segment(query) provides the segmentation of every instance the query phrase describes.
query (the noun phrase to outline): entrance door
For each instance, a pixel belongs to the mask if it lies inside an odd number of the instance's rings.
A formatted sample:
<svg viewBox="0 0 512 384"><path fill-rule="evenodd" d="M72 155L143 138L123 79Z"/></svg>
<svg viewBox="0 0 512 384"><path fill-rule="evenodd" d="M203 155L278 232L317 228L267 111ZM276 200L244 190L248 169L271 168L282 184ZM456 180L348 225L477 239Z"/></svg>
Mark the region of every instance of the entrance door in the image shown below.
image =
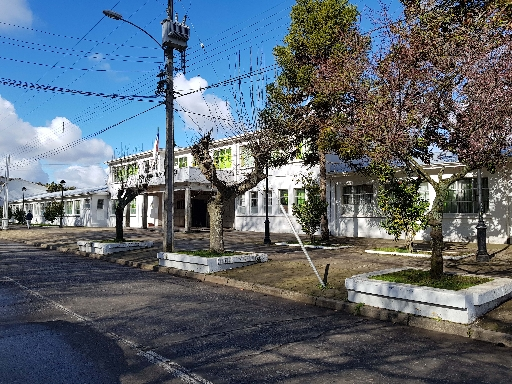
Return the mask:
<svg viewBox="0 0 512 384"><path fill-rule="evenodd" d="M191 202L192 227L206 227L207 223L207 204L205 200L197 199L192 199Z"/></svg>

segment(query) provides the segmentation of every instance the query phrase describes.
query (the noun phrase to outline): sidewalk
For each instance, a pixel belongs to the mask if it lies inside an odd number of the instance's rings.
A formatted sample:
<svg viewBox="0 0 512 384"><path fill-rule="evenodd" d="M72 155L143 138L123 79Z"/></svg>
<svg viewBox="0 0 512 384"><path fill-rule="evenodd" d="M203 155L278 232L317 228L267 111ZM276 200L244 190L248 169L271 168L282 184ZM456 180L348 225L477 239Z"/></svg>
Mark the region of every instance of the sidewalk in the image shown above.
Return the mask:
<svg viewBox="0 0 512 384"><path fill-rule="evenodd" d="M284 297L301 302L409 325L488 341L501 345L512 346L512 299L468 326L431 319L412 317L394 312L366 306L362 308L355 304L346 302L347 294L344 284L345 278L361 273L405 266L423 268L429 268L429 258L390 256L364 253L365 249L397 245L393 241L378 239L354 238L334 238L335 242L352 247L336 250L308 249L309 253L319 273L323 277L326 265L330 265L328 276L328 289L320 290L317 278L299 247L263 245L264 234L251 232L225 231L225 249L268 253L269 262L208 275L182 271L158 266L156 255L162 248L162 231L125 228L125 239L130 240L154 240L154 247L142 250L128 251L107 256L91 255L78 251L76 241L114 239L115 228L53 227L32 227L29 231L25 226L11 225L7 231L0 231L0 242L14 241L56 250L78 254L124 265L212 282ZM474 257L458 260L445 260L445 271L464 272L491 276L512 277L512 249L508 244L487 246L492 258L489 263L477 263ZM187 234L180 232L175 233L175 249L180 250L209 248L209 231L199 231ZM476 253L476 244L446 243L446 249L463 254ZM294 241L293 234L271 234L272 242Z"/></svg>

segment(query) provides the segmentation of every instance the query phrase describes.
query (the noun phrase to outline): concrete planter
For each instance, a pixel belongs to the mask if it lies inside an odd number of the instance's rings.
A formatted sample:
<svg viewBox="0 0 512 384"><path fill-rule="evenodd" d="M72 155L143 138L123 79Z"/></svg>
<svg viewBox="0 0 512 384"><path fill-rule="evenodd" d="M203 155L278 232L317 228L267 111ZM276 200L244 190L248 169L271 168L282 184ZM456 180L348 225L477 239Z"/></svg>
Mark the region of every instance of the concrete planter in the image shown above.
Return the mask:
<svg viewBox="0 0 512 384"><path fill-rule="evenodd" d="M304 244L305 249L306 248L313 249L317 249L334 250L347 248L352 247L348 245L342 246L330 246L320 245ZM275 243L275 245L287 246L292 247L300 247L300 244L296 243L278 242L279 243Z"/></svg>
<svg viewBox="0 0 512 384"><path fill-rule="evenodd" d="M176 253L170 253L160 252L156 255L159 260L159 265L184 270L202 273L210 273L224 270L237 268L268 261L268 255L261 253L249 253L231 256L215 257L209 258Z"/></svg>
<svg viewBox="0 0 512 384"><path fill-rule="evenodd" d="M396 252L385 251L373 250L365 250L365 253L376 254L388 255L403 256L412 257L427 258L431 257L431 254L423 253L418 253ZM472 256L474 256L474 252L470 254L462 255L457 256L443 255L443 259L446 260L458 260L466 258Z"/></svg>
<svg viewBox="0 0 512 384"><path fill-rule="evenodd" d="M368 278L372 276L384 274L404 269L403 268L378 271L357 275L345 280L345 285L348 292L348 300L357 303L363 303L370 306L392 310L430 318L446 320L457 323L468 324L474 322L476 318L488 312L512 297L512 279L504 278L496 278L492 281L462 290L455 291L375 280Z"/></svg>
<svg viewBox="0 0 512 384"><path fill-rule="evenodd" d="M78 241L77 243L80 251L98 254L103 255L126 251L131 250L147 248L154 246L152 241L129 242L119 243L104 243L89 241Z"/></svg>

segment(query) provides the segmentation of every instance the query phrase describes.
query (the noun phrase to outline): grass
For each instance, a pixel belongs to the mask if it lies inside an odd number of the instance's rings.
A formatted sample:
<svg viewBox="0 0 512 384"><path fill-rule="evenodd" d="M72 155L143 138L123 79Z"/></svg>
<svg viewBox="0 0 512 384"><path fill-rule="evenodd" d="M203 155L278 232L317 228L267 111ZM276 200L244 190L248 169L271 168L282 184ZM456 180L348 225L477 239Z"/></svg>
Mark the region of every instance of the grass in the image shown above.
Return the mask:
<svg viewBox="0 0 512 384"><path fill-rule="evenodd" d="M413 269L409 269L382 275L372 276L371 279L392 282L410 284L457 291L491 281L491 278L483 278L479 277L445 274L439 279L431 279L429 271L417 270Z"/></svg>
<svg viewBox="0 0 512 384"><path fill-rule="evenodd" d="M195 256L210 258L216 257L233 256L237 254L238 253L230 251L226 252L219 252L208 250L197 250L195 251L177 251L177 253L181 254L185 254Z"/></svg>

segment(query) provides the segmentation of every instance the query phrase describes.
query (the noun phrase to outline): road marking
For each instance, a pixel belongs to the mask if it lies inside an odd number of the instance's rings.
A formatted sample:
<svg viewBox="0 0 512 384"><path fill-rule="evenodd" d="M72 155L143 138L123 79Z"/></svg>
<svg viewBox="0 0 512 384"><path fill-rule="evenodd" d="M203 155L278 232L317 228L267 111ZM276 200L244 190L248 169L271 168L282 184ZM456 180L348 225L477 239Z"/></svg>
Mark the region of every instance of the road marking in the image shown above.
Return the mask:
<svg viewBox="0 0 512 384"><path fill-rule="evenodd" d="M214 384L209 381L189 371L184 367L168 359L152 350L148 350L144 347L122 337L116 334L103 329L92 320L84 316L78 314L58 303L25 286L9 277L3 277L1 281L9 281L26 291L31 295L36 297L48 303L69 315L80 322L85 323L111 338L126 345L137 353L137 355L143 357L152 364L161 367L167 372L180 379L187 384Z"/></svg>

